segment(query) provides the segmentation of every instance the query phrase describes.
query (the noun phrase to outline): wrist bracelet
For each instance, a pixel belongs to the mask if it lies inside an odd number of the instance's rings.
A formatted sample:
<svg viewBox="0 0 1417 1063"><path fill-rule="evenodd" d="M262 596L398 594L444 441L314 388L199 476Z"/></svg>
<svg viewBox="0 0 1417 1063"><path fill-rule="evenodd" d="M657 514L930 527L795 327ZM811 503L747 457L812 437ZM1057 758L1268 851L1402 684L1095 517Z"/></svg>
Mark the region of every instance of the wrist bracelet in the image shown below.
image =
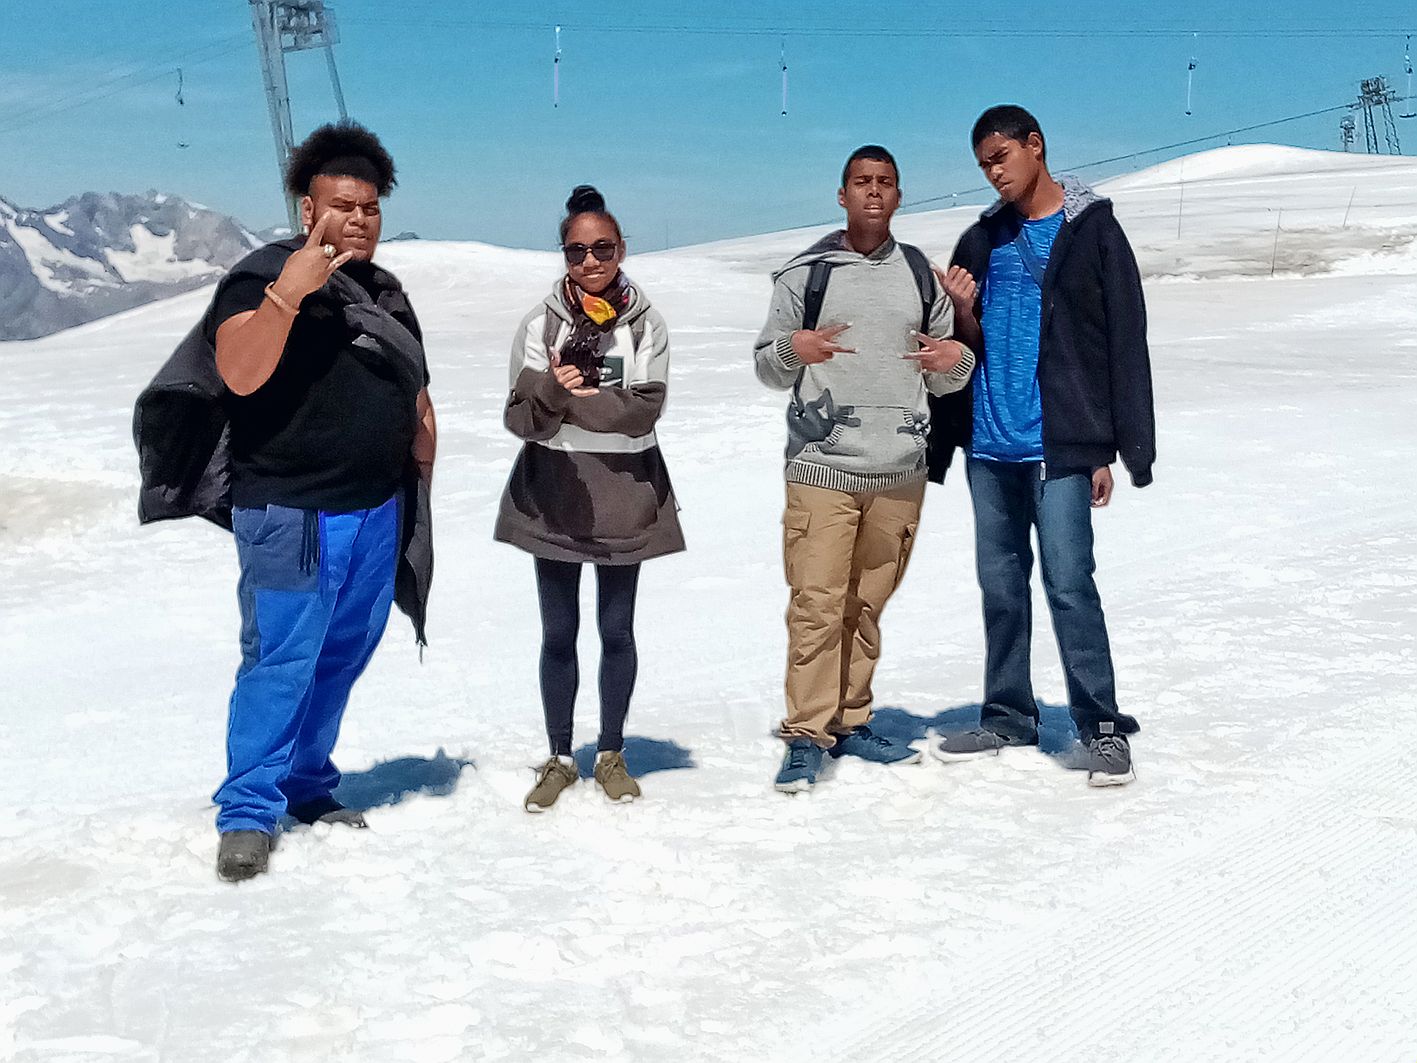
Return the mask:
<svg viewBox="0 0 1417 1063"><path fill-rule="evenodd" d="M265 296L275 305L281 310L293 316L297 316L299 311L297 307L293 306L276 293L274 289L274 281L266 285L264 291Z"/></svg>

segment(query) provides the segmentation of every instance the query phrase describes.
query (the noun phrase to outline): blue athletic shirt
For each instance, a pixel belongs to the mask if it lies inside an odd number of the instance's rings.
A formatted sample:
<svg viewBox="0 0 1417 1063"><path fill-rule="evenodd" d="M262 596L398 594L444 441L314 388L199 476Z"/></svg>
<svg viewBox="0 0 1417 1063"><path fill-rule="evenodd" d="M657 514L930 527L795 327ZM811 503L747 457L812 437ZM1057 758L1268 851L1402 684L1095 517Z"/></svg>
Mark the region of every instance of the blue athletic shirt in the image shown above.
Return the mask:
<svg viewBox="0 0 1417 1063"><path fill-rule="evenodd" d="M982 326L986 355L976 372L973 391L974 411L972 454L977 458L1011 462L1042 461L1043 455L1041 394L1037 377L1041 321L1041 291L1026 268L1017 248L1011 243L993 249L982 293ZM1022 232L1040 265L1045 269L1065 216L1061 210L1043 219L1022 221Z"/></svg>

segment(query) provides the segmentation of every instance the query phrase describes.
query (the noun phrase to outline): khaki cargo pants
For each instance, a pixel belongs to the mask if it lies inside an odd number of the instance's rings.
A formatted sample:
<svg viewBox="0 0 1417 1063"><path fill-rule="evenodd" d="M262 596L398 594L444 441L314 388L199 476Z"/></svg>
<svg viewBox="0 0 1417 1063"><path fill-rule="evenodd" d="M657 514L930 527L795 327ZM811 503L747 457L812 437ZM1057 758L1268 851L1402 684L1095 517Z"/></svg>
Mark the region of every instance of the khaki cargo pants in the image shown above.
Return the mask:
<svg viewBox="0 0 1417 1063"><path fill-rule="evenodd" d="M886 602L903 577L915 539L925 487L923 482L874 493L851 493L789 482L783 523L785 572L791 592L787 614L788 658L785 684L787 713L778 732L785 738L806 737L827 748L835 744L835 737L869 721L872 711L872 678L880 653L880 618Z"/></svg>

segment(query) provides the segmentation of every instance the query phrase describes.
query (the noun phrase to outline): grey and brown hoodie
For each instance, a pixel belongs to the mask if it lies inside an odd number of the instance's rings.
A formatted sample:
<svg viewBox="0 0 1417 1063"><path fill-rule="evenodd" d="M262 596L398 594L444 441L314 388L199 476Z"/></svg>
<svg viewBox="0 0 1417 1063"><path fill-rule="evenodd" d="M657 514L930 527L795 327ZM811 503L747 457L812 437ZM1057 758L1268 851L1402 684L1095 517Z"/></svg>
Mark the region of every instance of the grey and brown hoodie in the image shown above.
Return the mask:
<svg viewBox="0 0 1417 1063"><path fill-rule="evenodd" d="M972 351L949 373L923 373L916 362L902 356L918 348L909 333L920 328L924 306L912 270L898 244L891 238L869 255L850 250L843 231L836 231L792 259L774 274L774 291L768 319L754 347L755 367L759 379L770 387L792 391L787 412L786 480L792 482L850 492L881 491L925 479L929 417L928 394L943 395L964 388L976 363ZM812 263L824 259L834 263L816 327L850 323L837 342L854 350L817 365L804 366L791 348L791 334L802 327L805 288ZM935 339L952 336L953 306L933 280L928 332Z"/></svg>
<svg viewBox="0 0 1417 1063"><path fill-rule="evenodd" d="M669 353L667 326L638 288L631 286L631 301L614 329L602 336L601 349L612 384L603 384L594 396L573 396L556 381L550 369L552 356L571 333L571 318L559 281L550 295L524 318L513 341L510 366L511 390L504 413L506 428L526 442L515 464L501 502L494 537L544 559L601 564L631 564L684 549L673 492L654 429L665 403ZM552 336L550 352L544 337Z"/></svg>

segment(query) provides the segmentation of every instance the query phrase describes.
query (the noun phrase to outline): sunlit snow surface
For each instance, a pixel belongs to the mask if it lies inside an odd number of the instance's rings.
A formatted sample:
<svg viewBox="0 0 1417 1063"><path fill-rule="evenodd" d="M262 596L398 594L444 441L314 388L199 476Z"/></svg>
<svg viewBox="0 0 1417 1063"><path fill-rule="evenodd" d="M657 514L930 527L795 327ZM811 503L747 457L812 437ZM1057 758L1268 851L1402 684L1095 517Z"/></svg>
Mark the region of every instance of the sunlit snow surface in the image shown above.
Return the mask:
<svg viewBox="0 0 1417 1063"><path fill-rule="evenodd" d="M1135 785L1095 792L1071 769L1063 687L1041 594L1034 666L1045 745L982 762L887 769L844 760L806 797L773 793L784 647L780 534L783 398L756 383L749 348L768 304L768 271L813 237L802 231L631 257L627 269L669 320L675 353L661 439L680 501L689 552L645 565L638 614L641 667L626 751L646 798L612 807L587 780L543 816L520 806L545 747L535 669L539 633L530 558L490 539L497 501L518 444L500 425L514 325L558 274L554 255L455 243L398 243L380 253L407 285L426 329L442 437L436 491L437 576L424 663L399 616L352 700L338 752L348 802L371 806L369 832L311 828L284 834L267 876L237 887L216 880L210 794L223 775L225 704L238 656L234 550L227 534L192 522L137 528L131 400L205 305L201 291L36 342L0 345L0 707L0 1058L22 1061L626 1060L1393 1061L1417 1060L1417 654L1416 258L1417 164L1236 148L1116 182L1117 205L1147 274L1160 441L1154 487L1126 486L1097 521L1099 573L1125 709L1142 719ZM886 614L876 724L902 738L972 723L981 687L982 635L967 493L956 475L930 492L911 569ZM944 261L973 210L901 217L897 232ZM595 737L594 622L586 580L578 746Z"/></svg>

